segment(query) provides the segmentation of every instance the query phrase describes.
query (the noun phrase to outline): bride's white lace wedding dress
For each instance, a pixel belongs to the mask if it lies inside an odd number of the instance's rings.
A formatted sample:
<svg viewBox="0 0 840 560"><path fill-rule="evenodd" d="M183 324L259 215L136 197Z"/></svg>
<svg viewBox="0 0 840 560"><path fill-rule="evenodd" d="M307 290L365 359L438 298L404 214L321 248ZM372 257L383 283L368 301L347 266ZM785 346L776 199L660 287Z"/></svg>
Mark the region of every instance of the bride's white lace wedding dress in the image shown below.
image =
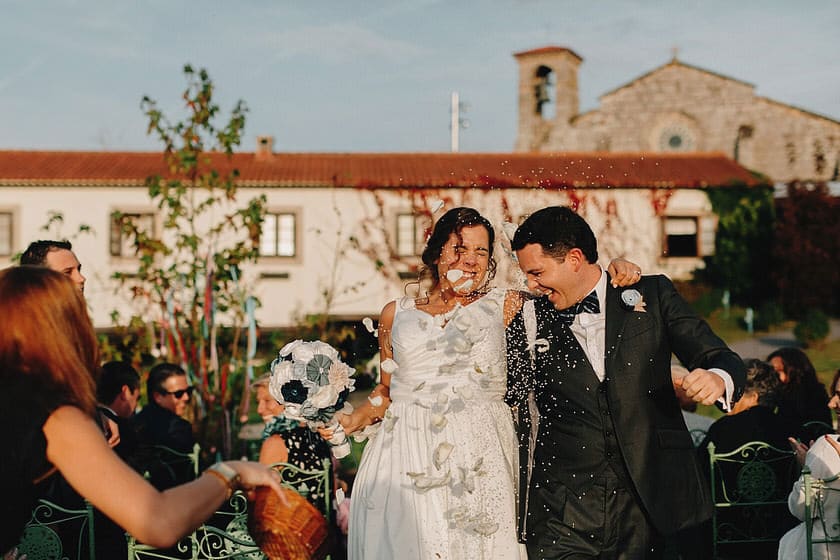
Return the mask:
<svg viewBox="0 0 840 560"><path fill-rule="evenodd" d="M516 541L516 518L517 444L509 407L503 401L506 379L504 320L504 290L494 289L479 300L441 316L432 316L416 308L412 299L398 300L391 333L394 359L398 366L392 375L390 391L392 402L384 420L367 444L353 486L347 551L351 560L435 559L448 560L497 560L525 558L524 549Z"/></svg>

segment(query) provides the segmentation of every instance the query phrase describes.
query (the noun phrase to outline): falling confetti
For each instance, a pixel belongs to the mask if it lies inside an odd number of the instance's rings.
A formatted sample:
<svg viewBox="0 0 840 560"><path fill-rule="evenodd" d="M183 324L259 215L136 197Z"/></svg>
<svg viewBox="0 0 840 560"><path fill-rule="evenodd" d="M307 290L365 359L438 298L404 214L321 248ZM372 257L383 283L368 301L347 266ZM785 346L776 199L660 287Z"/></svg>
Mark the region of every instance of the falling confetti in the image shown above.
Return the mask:
<svg viewBox="0 0 840 560"><path fill-rule="evenodd" d="M456 282L463 276L464 272L459 269L451 269L446 272L446 276L447 280L452 283Z"/></svg>
<svg viewBox="0 0 840 560"><path fill-rule="evenodd" d="M383 373L391 374L398 369L398 365L392 358L388 358L381 362L381 369Z"/></svg>
<svg viewBox="0 0 840 560"><path fill-rule="evenodd" d="M431 204L430 210L433 215L443 208L444 204L443 200L438 199Z"/></svg>
<svg viewBox="0 0 840 560"><path fill-rule="evenodd" d="M472 279L469 279L459 286L456 287L456 291L460 293L468 293L472 288L474 283Z"/></svg>
<svg viewBox="0 0 840 560"><path fill-rule="evenodd" d="M366 317L362 319L362 323L365 327L366 329L369 333L373 333L374 331L373 321L370 317Z"/></svg>

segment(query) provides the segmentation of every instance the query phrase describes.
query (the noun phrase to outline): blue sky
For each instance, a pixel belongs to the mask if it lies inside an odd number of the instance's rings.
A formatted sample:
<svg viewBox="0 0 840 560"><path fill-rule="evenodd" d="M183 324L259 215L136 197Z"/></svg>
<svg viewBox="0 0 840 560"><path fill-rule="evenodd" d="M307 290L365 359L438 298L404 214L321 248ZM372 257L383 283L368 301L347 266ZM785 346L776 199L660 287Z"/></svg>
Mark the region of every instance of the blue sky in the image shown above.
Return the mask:
<svg viewBox="0 0 840 560"><path fill-rule="evenodd" d="M181 69L186 62L207 69L216 85L218 98L225 115L239 98L250 107L242 150L253 151L257 134L273 134L278 151L449 151L449 93L456 90L469 106L463 115L471 125L461 133L461 151L511 151L516 133L517 67L511 53L550 44L570 47L584 58L579 74L581 110L596 108L599 96L668 61L675 46L682 61L754 84L757 94L840 119L840 3L835 1L743 0L620 1L616 0L111 0L0 0L0 149L157 150L160 143L147 135L139 104L143 94L152 97L170 117L180 118L179 96L185 85Z"/></svg>

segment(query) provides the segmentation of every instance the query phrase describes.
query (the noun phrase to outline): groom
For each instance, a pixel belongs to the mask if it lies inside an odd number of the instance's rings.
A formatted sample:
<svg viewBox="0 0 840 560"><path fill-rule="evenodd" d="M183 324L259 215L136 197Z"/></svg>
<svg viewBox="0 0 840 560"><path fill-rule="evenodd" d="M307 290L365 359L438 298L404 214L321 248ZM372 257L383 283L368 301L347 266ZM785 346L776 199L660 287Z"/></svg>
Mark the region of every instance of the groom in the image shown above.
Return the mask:
<svg viewBox="0 0 840 560"><path fill-rule="evenodd" d="M706 520L711 514L711 501L670 378L671 353L691 370L681 384L694 401L728 407L742 388L745 375L742 360L696 316L664 275L648 276L629 288L612 288L607 274L597 263L597 242L588 224L568 207L551 207L535 212L519 226L512 243L530 289L544 295L522 309L508 328L509 401L518 410L521 451L520 536L528 546L529 558L661 558L663 537Z"/></svg>

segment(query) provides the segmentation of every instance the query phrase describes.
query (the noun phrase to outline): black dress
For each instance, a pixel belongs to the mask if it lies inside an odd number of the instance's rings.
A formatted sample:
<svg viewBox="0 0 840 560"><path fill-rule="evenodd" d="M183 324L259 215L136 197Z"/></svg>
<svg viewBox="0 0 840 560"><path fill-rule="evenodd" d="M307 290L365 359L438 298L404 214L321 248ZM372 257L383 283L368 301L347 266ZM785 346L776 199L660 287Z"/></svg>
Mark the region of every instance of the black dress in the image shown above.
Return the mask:
<svg viewBox="0 0 840 560"><path fill-rule="evenodd" d="M36 480L43 479L52 467L46 458L46 441L42 428L53 409L32 396L43 393L34 387L26 387L28 380L21 374L21 379L4 381L0 396L0 423L3 427L8 447L4 447L3 455L0 461L0 494L3 498L0 502L0 556L17 545L39 495L43 490L43 485L36 484Z"/></svg>
<svg viewBox="0 0 840 560"><path fill-rule="evenodd" d="M314 471L323 469L325 459L330 465L329 481L332 486L333 478L330 447L319 434L302 425L298 422L279 415L268 422L263 432L263 440L274 435L282 436L288 450L288 458L286 462L303 470ZM319 492L313 488L308 491L305 490L301 492L321 513L326 511L324 492Z"/></svg>
<svg viewBox="0 0 840 560"><path fill-rule="evenodd" d="M824 385L818 382L791 384L784 386L777 397L778 415L789 423L797 427L796 437L806 444L826 433L833 433L831 412L828 406L829 399ZM805 425L810 422L815 422L815 424Z"/></svg>

